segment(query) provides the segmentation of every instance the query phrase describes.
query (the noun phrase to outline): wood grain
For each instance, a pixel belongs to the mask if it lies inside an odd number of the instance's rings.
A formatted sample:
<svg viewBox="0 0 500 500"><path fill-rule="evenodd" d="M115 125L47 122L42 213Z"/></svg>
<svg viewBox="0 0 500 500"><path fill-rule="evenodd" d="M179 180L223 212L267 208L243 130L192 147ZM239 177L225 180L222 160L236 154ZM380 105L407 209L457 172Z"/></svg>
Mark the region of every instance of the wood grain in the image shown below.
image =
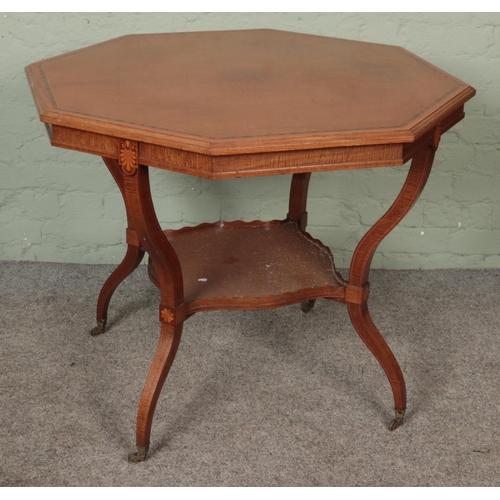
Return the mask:
<svg viewBox="0 0 500 500"><path fill-rule="evenodd" d="M423 134L416 142L405 144L389 144L383 145L327 148L224 156L213 156L144 143L140 143L139 163L177 172L189 174L211 179L220 179L306 172L315 172L402 165L411 159L422 146L427 144L436 127ZM86 152L110 158L118 158L120 151L120 138L53 125L51 135L51 143L55 146ZM465 117L462 105L436 124L443 133Z"/></svg>
<svg viewBox="0 0 500 500"><path fill-rule="evenodd" d="M380 220L370 229L358 244L352 257L349 275L349 283L355 286L364 286L367 281L370 267L373 256L379 244L402 219L406 215L418 198L426 183L431 170L434 156L434 150L428 145L418 152L413 160L407 177L401 190L393 204Z"/></svg>
<svg viewBox="0 0 500 500"><path fill-rule="evenodd" d="M183 322L175 326L165 323L161 323L161 328L159 341L146 381L140 400L137 419L136 434L136 442L138 446L144 447L148 447L150 442L151 429L156 406L159 397L166 378L175 358L182 334Z"/></svg>
<svg viewBox="0 0 500 500"><path fill-rule="evenodd" d="M249 177L304 172L313 172L403 165L408 159L408 153L402 144L397 144L311 149L276 152L222 156L214 156L176 149L142 142L139 149L139 163L164 169L211 179L224 179L238 177ZM53 125L51 135L51 145L111 158L118 158L120 153L120 138Z"/></svg>
<svg viewBox="0 0 500 500"><path fill-rule="evenodd" d="M243 30L222 32L175 33L126 36L29 65L26 72L43 122L172 148L213 155L220 155L348 146L413 142L436 123L473 96L476 91L463 82L399 47L273 30Z"/></svg>

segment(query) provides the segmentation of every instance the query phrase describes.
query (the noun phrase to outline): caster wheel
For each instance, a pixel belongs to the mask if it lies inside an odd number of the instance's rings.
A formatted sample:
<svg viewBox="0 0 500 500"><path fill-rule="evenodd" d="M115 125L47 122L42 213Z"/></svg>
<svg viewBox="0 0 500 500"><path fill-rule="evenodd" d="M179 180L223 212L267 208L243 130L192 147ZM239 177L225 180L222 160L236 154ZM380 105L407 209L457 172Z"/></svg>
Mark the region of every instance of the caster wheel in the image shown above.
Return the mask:
<svg viewBox="0 0 500 500"><path fill-rule="evenodd" d="M392 431L396 429L403 424L404 414L406 412L402 411L396 410L396 414L394 419L389 423L388 427L390 431Z"/></svg>
<svg viewBox="0 0 500 500"><path fill-rule="evenodd" d="M392 420L391 421L388 426L389 430L393 431L403 424L403 420L401 419L396 419L396 418Z"/></svg>
<svg viewBox="0 0 500 500"><path fill-rule="evenodd" d="M144 447L140 446L137 446L137 452L131 453L130 453L128 457L128 461L131 463L135 463L145 461L149 447L149 446Z"/></svg>
<svg viewBox="0 0 500 500"><path fill-rule="evenodd" d="M105 332L105 328L106 320L98 320L97 322L97 326L93 328L90 332L91 336L96 336L104 333Z"/></svg>
<svg viewBox="0 0 500 500"><path fill-rule="evenodd" d="M315 304L315 299L311 300L309 300L301 303L300 307L303 312L306 313L313 309L313 308Z"/></svg>

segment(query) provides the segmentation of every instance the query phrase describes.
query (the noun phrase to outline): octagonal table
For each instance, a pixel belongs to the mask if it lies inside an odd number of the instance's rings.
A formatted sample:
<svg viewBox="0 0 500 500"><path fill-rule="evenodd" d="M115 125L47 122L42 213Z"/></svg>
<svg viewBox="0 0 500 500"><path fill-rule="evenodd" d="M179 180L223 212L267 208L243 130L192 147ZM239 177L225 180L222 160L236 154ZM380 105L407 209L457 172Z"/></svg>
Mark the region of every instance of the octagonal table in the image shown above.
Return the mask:
<svg viewBox="0 0 500 500"><path fill-rule="evenodd" d="M141 398L137 421L137 450L128 457L132 462L146 459L155 407L180 342L183 322L195 312L218 309L266 309L300 302L305 313L319 297L346 304L354 328L385 371L394 395L395 415L388 428L394 429L402 423L406 406L405 382L398 362L372 320L367 307L370 263L377 246L408 212L425 185L441 135L464 117L464 105L476 92L470 86L399 47L272 30L237 31L130 35L31 64L26 70L41 121L46 122L52 145L102 156L124 198L128 224L126 232L127 248L125 258L104 284L97 303L97 326L91 333L95 335L105 331L109 301L118 284L138 266L147 251L150 277L161 291L159 342ZM292 174L289 207L285 220L216 222L175 230L161 230L153 206L148 175L149 166L212 179ZM306 200L311 172L403 165L411 159L406 181L392 206L362 238L354 251L347 280L336 271L331 250L306 232L307 217Z"/></svg>

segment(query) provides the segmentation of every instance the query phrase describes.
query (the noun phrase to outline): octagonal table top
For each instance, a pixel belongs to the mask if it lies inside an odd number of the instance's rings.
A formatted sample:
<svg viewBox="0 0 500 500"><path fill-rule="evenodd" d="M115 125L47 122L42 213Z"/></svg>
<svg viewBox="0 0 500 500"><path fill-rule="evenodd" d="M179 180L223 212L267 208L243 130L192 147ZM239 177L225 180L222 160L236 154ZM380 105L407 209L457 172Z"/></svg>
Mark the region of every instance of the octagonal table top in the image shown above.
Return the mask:
<svg viewBox="0 0 500 500"><path fill-rule="evenodd" d="M400 47L275 30L223 31L128 35L37 62L26 68L41 120L46 123L208 155L220 155L413 142L446 116L457 110L475 94L475 90L467 84Z"/></svg>

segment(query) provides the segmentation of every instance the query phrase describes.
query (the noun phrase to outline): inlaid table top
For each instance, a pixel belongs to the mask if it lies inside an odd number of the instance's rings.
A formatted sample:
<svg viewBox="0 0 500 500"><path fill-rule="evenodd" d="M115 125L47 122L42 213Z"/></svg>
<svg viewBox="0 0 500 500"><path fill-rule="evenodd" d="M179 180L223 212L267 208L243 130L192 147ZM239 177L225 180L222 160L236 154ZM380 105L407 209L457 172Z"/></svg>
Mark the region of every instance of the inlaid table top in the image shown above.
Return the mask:
<svg viewBox="0 0 500 500"><path fill-rule="evenodd" d="M412 143L462 106L475 92L470 86L400 47L273 30L243 30L237 31L129 35L38 62L28 67L27 72L42 121L52 125L123 138L182 151L214 156L277 151L291 151L348 146ZM173 169L196 174L196 169L205 170L188 155L188 159L172 159ZM224 163L217 163L201 175L215 178L225 172ZM261 175L275 173L271 164L258 170ZM58 135L53 142L67 140Z"/></svg>

